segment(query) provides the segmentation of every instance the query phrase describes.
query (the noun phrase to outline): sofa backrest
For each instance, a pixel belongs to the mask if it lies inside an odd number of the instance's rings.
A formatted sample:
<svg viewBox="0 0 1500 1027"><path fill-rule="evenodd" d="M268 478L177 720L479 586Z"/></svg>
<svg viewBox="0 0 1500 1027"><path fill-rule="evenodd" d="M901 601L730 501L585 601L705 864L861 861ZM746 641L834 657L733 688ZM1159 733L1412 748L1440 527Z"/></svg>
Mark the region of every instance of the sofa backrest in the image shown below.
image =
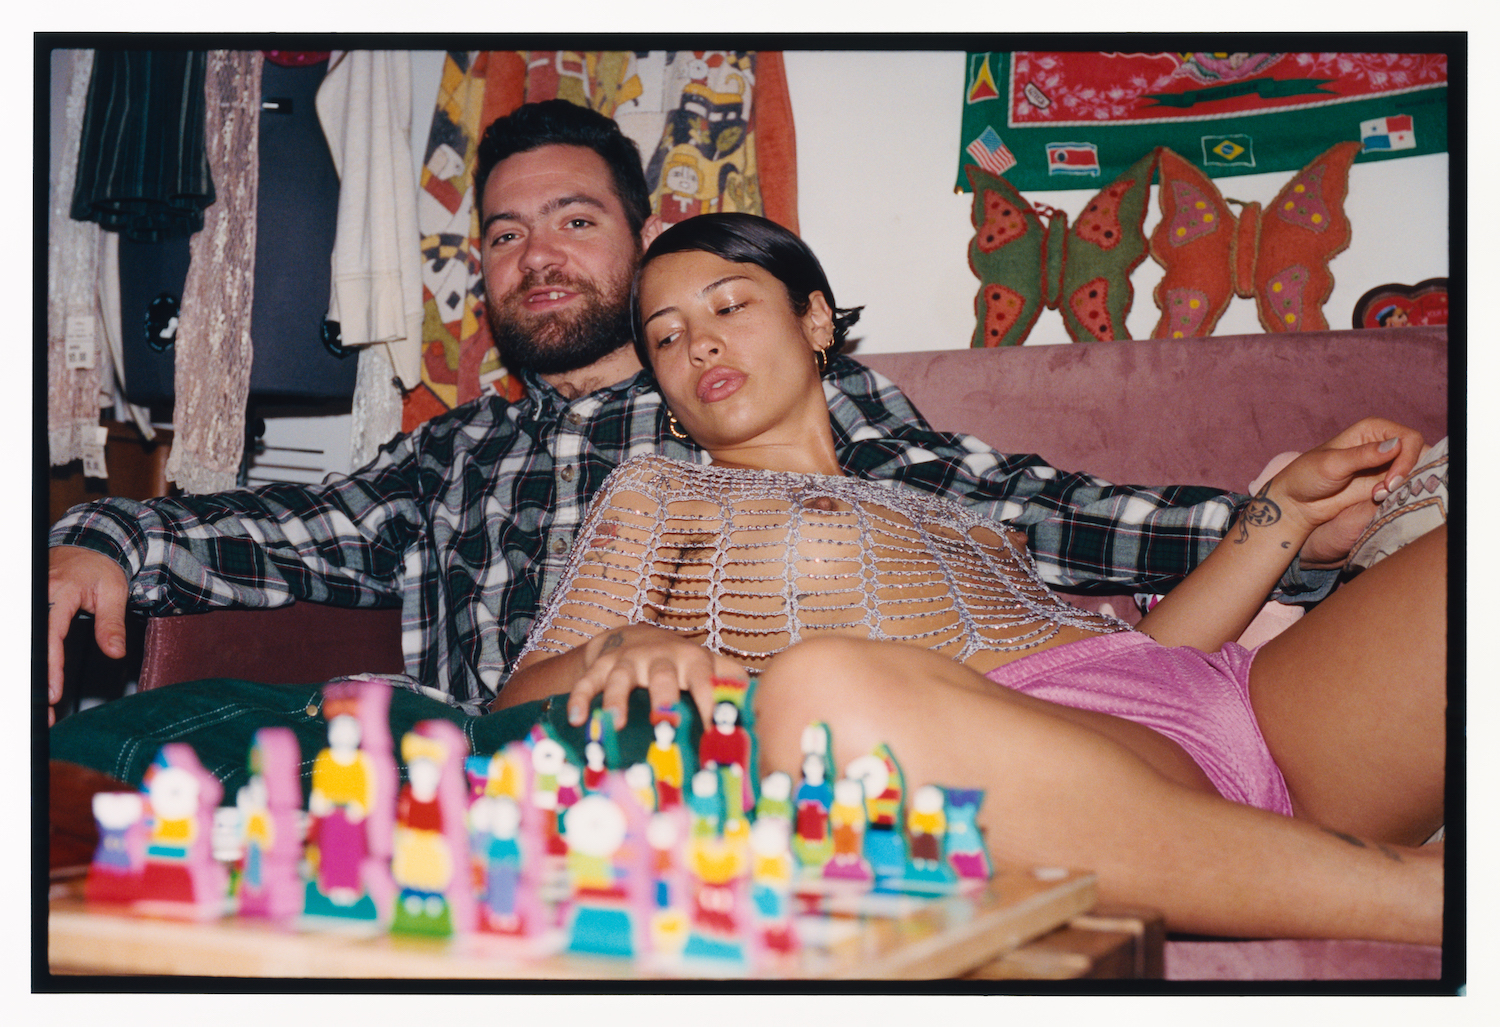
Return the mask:
<svg viewBox="0 0 1500 1027"><path fill-rule="evenodd" d="M1243 491L1274 454L1317 446L1363 416L1376 415L1409 424L1433 442L1448 433L1448 348L1446 327L1401 328L1015 347L852 355L899 384L935 429L973 434L1003 452L1036 453L1060 469L1091 473L1119 484L1205 484Z"/></svg>

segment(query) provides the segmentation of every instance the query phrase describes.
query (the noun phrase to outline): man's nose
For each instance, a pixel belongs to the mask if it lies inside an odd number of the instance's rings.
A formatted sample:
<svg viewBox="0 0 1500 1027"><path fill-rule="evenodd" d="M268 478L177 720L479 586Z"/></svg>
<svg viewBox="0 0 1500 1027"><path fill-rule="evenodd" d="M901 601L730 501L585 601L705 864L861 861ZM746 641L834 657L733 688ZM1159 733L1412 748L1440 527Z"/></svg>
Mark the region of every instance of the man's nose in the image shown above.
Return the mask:
<svg viewBox="0 0 1500 1027"><path fill-rule="evenodd" d="M538 271L561 266L566 262L566 252L553 233L542 231L532 233L527 237L520 259L520 268L529 271Z"/></svg>

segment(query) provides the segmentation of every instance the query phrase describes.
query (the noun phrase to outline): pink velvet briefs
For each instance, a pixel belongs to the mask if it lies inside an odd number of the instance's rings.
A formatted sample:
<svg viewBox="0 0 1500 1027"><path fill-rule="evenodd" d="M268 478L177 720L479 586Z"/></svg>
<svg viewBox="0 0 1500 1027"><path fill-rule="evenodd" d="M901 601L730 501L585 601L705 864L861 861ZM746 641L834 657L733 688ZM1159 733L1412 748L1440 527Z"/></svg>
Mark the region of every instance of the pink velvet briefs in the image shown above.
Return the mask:
<svg viewBox="0 0 1500 1027"><path fill-rule="evenodd" d="M1293 813L1286 784L1266 745L1250 703L1248 684L1253 652L1232 643L1212 655L1188 647L1165 648L1143 634L1122 631L1060 646L1020 659L990 672L986 677L1004 687L1060 705L1109 714L1147 726L1179 744L1202 769L1221 794L1233 801L1289 816Z"/></svg>

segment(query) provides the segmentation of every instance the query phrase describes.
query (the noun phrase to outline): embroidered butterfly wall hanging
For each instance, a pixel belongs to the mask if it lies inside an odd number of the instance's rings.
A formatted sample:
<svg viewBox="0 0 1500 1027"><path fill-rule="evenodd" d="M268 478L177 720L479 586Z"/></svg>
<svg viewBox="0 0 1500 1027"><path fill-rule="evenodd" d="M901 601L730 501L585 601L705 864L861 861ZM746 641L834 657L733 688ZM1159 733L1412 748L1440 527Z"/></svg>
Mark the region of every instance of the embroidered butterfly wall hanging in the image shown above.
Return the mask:
<svg viewBox="0 0 1500 1027"><path fill-rule="evenodd" d="M1348 246L1352 232L1343 208L1349 169L1362 144L1347 141L1331 147L1294 176L1263 211L1258 203L1239 204L1237 215L1204 173L1169 149L1154 149L1094 196L1071 227L1064 212L1028 203L1009 181L971 165L966 169L974 195L972 217L976 232L969 248L970 267L982 283L976 298L975 348L1016 345L1024 341L1044 307L1058 309L1072 341L1107 341L1131 338L1124 324L1135 294L1129 277L1149 252L1166 273L1152 295L1161 313L1152 338L1210 335L1234 295L1255 299L1259 320L1268 332L1327 329L1322 310L1333 288L1328 262ZM1147 241L1143 230L1151 181L1159 173L1161 220Z"/></svg>

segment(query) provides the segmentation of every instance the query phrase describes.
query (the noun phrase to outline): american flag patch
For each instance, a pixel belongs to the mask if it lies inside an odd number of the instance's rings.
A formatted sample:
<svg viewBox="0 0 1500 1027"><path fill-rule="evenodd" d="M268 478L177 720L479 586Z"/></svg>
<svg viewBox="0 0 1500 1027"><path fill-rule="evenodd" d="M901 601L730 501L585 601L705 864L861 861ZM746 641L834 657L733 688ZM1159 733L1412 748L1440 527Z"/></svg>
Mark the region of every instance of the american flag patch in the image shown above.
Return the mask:
<svg viewBox="0 0 1500 1027"><path fill-rule="evenodd" d="M970 154L981 167L993 174L1000 175L1017 163L1015 157L1002 141L993 128L987 126L984 132L966 147L966 152Z"/></svg>

